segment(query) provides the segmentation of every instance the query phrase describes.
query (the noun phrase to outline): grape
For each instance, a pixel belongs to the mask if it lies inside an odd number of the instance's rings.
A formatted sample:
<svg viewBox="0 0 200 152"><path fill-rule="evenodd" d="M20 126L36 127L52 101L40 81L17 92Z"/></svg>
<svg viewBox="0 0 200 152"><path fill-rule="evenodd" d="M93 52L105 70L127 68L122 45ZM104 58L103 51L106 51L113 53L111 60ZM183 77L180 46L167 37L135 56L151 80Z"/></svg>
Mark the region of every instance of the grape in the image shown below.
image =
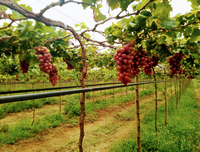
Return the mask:
<svg viewBox="0 0 200 152"><path fill-rule="evenodd" d="M169 63L170 67L170 71L172 78L174 74L180 74L182 70L180 67L181 66L180 63L183 58L184 58L184 54L180 51L179 53L176 53L172 56L168 58L167 62Z"/></svg>
<svg viewBox="0 0 200 152"><path fill-rule="evenodd" d="M71 64L69 60L65 58L66 59L64 59L67 65L67 69L70 70L74 69L75 67Z"/></svg>
<svg viewBox="0 0 200 152"><path fill-rule="evenodd" d="M52 65L52 69L49 74L49 80L52 84L54 87L57 83L58 77L58 71L55 65Z"/></svg>
<svg viewBox="0 0 200 152"><path fill-rule="evenodd" d="M22 73L27 73L29 69L30 63L31 62L27 63L26 60L22 60L24 61L20 61L20 68L22 71Z"/></svg>
<svg viewBox="0 0 200 152"><path fill-rule="evenodd" d="M123 45L125 46L117 50L117 54L115 54L114 58L116 61L117 66L117 70L119 71L117 75L118 75L118 80L125 84L126 85L131 82L131 66L133 57L131 56L132 54L131 55L132 49L133 51L132 45L133 44L129 43L125 45Z"/></svg>
<svg viewBox="0 0 200 152"><path fill-rule="evenodd" d="M152 75L152 66L153 68L152 64L153 66L153 61L151 57L146 57L146 63L143 67L144 73L150 75Z"/></svg>
<svg viewBox="0 0 200 152"><path fill-rule="evenodd" d="M40 63L39 65L43 72L47 73L48 75L49 73L49 80L52 84L54 87L57 83L58 78L57 75L58 71L55 65L52 65L50 62L51 57L50 50L49 50L45 47L39 46L41 47L35 47L36 53L34 54L38 55L38 56L37 60L38 59Z"/></svg>
<svg viewBox="0 0 200 152"><path fill-rule="evenodd" d="M50 61L51 55L49 52L51 52L45 47L39 46L41 47L35 47L36 53L34 53L38 55L38 56L37 60L41 63L39 65L43 72L47 73L48 74L49 74L51 69L52 69Z"/></svg>

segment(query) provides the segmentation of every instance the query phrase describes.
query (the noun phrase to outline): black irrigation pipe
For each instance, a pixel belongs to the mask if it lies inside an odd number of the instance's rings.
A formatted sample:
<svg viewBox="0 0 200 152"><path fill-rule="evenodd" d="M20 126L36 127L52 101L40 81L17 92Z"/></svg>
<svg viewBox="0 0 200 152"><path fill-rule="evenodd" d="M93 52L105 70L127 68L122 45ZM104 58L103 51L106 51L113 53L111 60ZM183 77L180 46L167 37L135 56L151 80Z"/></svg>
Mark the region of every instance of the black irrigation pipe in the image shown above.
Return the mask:
<svg viewBox="0 0 200 152"><path fill-rule="evenodd" d="M109 89L118 88L129 86L133 86L138 85L160 82L164 82L166 81L151 81L147 82L144 82L136 83L125 85L120 85L106 86L102 87L86 88L70 90L58 91L50 92L36 93L21 95L8 96L0 97L0 104L4 103L8 103L12 102L28 100L33 99L37 99L49 97L59 96L73 94L79 93L88 92L96 91ZM172 80L168 80L167 82L170 81Z"/></svg>
<svg viewBox="0 0 200 152"><path fill-rule="evenodd" d="M65 87L59 87L49 88L35 89L24 90L20 90L8 91L0 92L0 95L3 94L19 93L23 93L37 91L53 90L62 89L68 89L82 87L80 86L69 86ZM121 82L117 82L119 83L109 83L99 84L85 85L85 87L96 86L106 85L117 84L121 84Z"/></svg>
<svg viewBox="0 0 200 152"><path fill-rule="evenodd" d="M7 83L3 82L1 83L0 84L0 85L4 85L7 84L5 85L18 84L25 84L28 82L9 82ZM60 81L58 82L64 83L69 82L67 83L74 82L78 82L76 81ZM99 81L83 81L86 82L101 82ZM52 83L50 82L37 82L40 83ZM113 81L118 81L116 80L115 80ZM29 83L27 84L32 84L30 83Z"/></svg>

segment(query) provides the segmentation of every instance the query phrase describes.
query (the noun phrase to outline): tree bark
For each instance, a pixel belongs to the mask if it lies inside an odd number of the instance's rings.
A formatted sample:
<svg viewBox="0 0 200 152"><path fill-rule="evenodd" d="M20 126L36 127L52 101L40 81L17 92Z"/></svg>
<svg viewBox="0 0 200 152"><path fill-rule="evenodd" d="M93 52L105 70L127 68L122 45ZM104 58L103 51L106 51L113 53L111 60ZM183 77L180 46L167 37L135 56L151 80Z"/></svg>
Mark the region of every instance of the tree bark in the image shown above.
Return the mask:
<svg viewBox="0 0 200 152"><path fill-rule="evenodd" d="M136 90L135 88L136 92L136 102L135 100L136 106L136 110L137 124L137 134L136 132L137 140L137 152L141 152L141 141L140 126L140 120L139 105L139 85L136 85ZM136 75L135 83L138 83L139 79L139 77L140 76Z"/></svg>

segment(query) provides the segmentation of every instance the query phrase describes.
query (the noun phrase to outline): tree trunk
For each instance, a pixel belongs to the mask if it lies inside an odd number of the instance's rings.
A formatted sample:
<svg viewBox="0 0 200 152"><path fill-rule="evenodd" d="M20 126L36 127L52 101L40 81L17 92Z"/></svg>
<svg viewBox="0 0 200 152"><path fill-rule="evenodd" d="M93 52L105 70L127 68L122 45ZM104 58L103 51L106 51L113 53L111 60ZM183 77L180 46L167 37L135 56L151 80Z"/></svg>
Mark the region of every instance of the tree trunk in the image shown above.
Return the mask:
<svg viewBox="0 0 200 152"><path fill-rule="evenodd" d="M137 140L137 152L141 152L141 141L140 126L140 120L139 105L139 87L140 86L136 85L136 103L135 101L136 105L136 110L137 124L137 134L136 132ZM137 74L135 81L135 83L138 83L139 76Z"/></svg>

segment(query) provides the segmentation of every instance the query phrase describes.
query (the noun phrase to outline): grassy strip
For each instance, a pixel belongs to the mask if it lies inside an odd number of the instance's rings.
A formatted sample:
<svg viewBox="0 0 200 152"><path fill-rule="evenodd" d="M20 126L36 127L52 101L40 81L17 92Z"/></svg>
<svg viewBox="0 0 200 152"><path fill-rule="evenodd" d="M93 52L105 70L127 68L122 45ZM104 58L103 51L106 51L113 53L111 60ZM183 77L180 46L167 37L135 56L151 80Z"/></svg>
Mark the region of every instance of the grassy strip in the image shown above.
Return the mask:
<svg viewBox="0 0 200 152"><path fill-rule="evenodd" d="M37 133L44 131L46 129L53 128L58 126L62 123L66 123L76 125L78 124L78 117L76 117L80 115L80 109L79 100L77 100L77 102L72 101L68 103L72 104L70 108L70 105L66 106L69 110L67 113L67 117L60 114L55 114L46 116L40 119L36 120L33 126L31 126L32 121L27 119L19 121L18 123L10 127L8 125L4 124L4 125L0 127L0 144L13 144L20 140L21 139L26 139L30 137L32 137ZM128 102L134 99L136 95L132 94L127 95L129 96L118 97L114 102L113 99L108 99L106 102L104 99L95 101L95 103L91 103L91 102L86 103L86 113L89 114L94 113L95 110L105 109L109 106L114 105L120 105L126 102ZM153 90L144 90L140 92L141 96L141 97L148 96L146 95L152 94Z"/></svg>
<svg viewBox="0 0 200 152"><path fill-rule="evenodd" d="M8 113L15 113L23 111L32 109L33 107L33 100L29 100L27 101L11 103L2 104L0 110L0 119L4 118ZM58 104L59 102L59 98L55 97L52 97L50 98L36 99L35 102L35 108L41 108L45 105L51 105ZM67 96L62 96L62 101L73 101L77 99L79 100L80 96L79 94L73 94L75 95ZM113 90L107 90L100 92L96 92L94 93L94 97L98 97L104 95L108 95L113 94ZM117 93L122 92L120 91L125 92L126 90L126 88L118 88L119 89L114 89L114 92ZM86 92L86 99L94 98L93 97L93 93ZM162 83L158 83L158 91L159 91L163 90ZM134 90L134 86L129 86L131 87L127 87L127 90L130 91ZM148 87L151 89L152 89L154 84L152 84ZM21 94L23 94L22 92ZM168 85L169 87L169 84ZM142 88L142 85L141 86Z"/></svg>
<svg viewBox="0 0 200 152"><path fill-rule="evenodd" d="M109 106L116 105L123 105L123 103L125 103L135 99L135 94L127 94L129 95L120 97L120 95L116 97L115 97L114 101L113 98L108 98L107 100L103 99L97 99L94 103L92 102L88 102L85 104L86 114L92 113L95 110L100 110L105 109ZM75 116L80 116L80 107L79 100L75 101L72 100L67 103L64 109L65 109L66 114L71 118ZM153 92L152 88L151 90L144 90L140 92L140 97L144 97L153 93Z"/></svg>
<svg viewBox="0 0 200 152"><path fill-rule="evenodd" d="M181 98L180 102L179 100L178 110L172 114L171 108L169 108L169 121L168 127L166 130L164 123L164 114L165 110L164 106L158 107L158 136L156 137L154 126L154 109L149 114L145 115L144 119L142 121L141 133L142 141L142 151L152 151L175 152L186 152L197 151L199 140L200 142L199 121L197 112L199 107L197 105L195 98L194 88L192 84L191 84L184 95ZM136 151L136 143L135 130L128 138L116 143L111 147L110 151L115 152L129 152ZM171 102L169 100L169 107Z"/></svg>

